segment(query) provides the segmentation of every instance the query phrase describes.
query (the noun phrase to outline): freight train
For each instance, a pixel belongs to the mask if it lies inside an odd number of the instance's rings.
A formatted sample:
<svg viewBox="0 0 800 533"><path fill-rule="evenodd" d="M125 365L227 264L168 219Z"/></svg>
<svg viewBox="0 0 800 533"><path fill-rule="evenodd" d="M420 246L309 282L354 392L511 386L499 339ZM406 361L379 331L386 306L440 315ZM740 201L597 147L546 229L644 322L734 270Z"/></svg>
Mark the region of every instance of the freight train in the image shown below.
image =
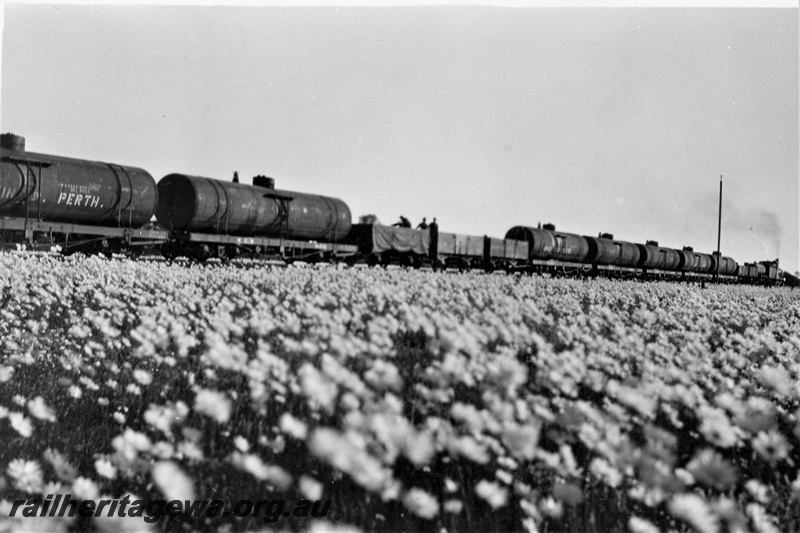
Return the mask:
<svg viewBox="0 0 800 533"><path fill-rule="evenodd" d="M466 269L476 268L557 275L606 276L651 279L655 278L769 284L780 284L785 277L776 260L741 265L728 256L696 252L689 246L679 250L660 246L655 240L640 244L618 240L608 233L593 237L557 231L554 225L511 227L503 238L441 232L436 225L424 230L369 224L354 224L346 202L333 197L276 189L274 179L256 175L251 185L239 183L236 174L233 182L176 173L165 176L158 182L142 168L28 152L23 137L8 133L0 135L0 244L35 249L50 249L55 245L64 253L138 254L153 250L170 259L184 257L197 261L240 257L356 263Z"/></svg>

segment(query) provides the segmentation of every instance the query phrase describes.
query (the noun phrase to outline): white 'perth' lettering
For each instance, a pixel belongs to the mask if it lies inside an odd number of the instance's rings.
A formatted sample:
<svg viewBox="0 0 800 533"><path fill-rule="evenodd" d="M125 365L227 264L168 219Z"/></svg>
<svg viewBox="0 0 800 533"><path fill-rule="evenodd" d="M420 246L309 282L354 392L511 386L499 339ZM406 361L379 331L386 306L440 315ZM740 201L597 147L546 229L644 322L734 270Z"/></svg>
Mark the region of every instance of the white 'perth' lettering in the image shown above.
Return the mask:
<svg viewBox="0 0 800 533"><path fill-rule="evenodd" d="M85 194L67 193L63 191L59 193L57 204L64 204L68 206L89 207L93 208L99 206L100 196Z"/></svg>

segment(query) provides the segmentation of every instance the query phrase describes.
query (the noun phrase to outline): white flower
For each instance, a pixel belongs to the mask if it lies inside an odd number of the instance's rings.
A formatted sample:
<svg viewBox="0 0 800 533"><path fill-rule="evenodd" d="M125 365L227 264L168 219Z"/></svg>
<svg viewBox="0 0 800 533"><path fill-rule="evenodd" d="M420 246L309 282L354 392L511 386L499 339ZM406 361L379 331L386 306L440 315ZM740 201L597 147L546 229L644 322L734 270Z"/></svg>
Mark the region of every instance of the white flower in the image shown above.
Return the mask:
<svg viewBox="0 0 800 533"><path fill-rule="evenodd" d="M791 445L786 440L782 434L772 429L766 432L759 432L757 436L753 439L752 445L754 450L762 457L772 463L786 459L791 449Z"/></svg>
<svg viewBox="0 0 800 533"><path fill-rule="evenodd" d="M64 487L62 483L58 482L49 482L44 485L42 490L42 494L46 496L47 495L65 494L67 492Z"/></svg>
<svg viewBox="0 0 800 533"><path fill-rule="evenodd" d="M178 445L178 452L183 455L186 459L195 460L199 461L203 459L204 455L202 450L197 443L191 441L183 440Z"/></svg>
<svg viewBox="0 0 800 533"><path fill-rule="evenodd" d="M470 460L479 464L485 464L489 462L490 458L485 446L479 444L476 440L468 436L459 438L451 439L448 445L451 453L462 456Z"/></svg>
<svg viewBox="0 0 800 533"><path fill-rule="evenodd" d="M155 483L164 495L167 500L177 500L182 501L194 499L195 494L192 480L173 462L169 461L160 461L155 464L152 469L152 476Z"/></svg>
<svg viewBox="0 0 800 533"><path fill-rule="evenodd" d="M506 424L503 433L503 441L513 456L521 460L526 460L530 461L534 458L535 452L539 439L541 425L537 420L524 425L512 424Z"/></svg>
<svg viewBox="0 0 800 533"><path fill-rule="evenodd" d="M36 418L43 420L54 422L56 421L55 411L51 408L47 406L42 396L38 396L33 400L29 401L27 405L29 412Z"/></svg>
<svg viewBox="0 0 800 533"><path fill-rule="evenodd" d="M315 501L321 499L323 492L323 484L308 476L304 475L299 479L299 487L301 492L308 500Z"/></svg>
<svg viewBox="0 0 800 533"><path fill-rule="evenodd" d="M699 495L692 493L675 494L668 504L668 508L671 515L676 518L682 520L690 525L700 533L717 533L719 529L718 517L712 511L704 499Z"/></svg>
<svg viewBox="0 0 800 533"><path fill-rule="evenodd" d="M279 425L281 431L299 440L305 440L306 438L308 429L305 423L288 413L284 413L280 418Z"/></svg>
<svg viewBox="0 0 800 533"><path fill-rule="evenodd" d="M173 424L182 422L188 413L188 409L184 403L180 401L176 404L163 406L162 405L150 404L147 410L144 414L144 420L149 424L162 432L169 437L172 437L171 427Z"/></svg>
<svg viewBox="0 0 800 533"><path fill-rule="evenodd" d="M234 446L240 451L244 453L248 452L250 448L249 442L241 435L234 436Z"/></svg>
<svg viewBox="0 0 800 533"><path fill-rule="evenodd" d="M241 454L235 453L233 457L233 461L237 466L253 475L256 479L270 483L282 491L288 490L292 483L292 477L283 469L277 466L265 464L259 457L253 454Z"/></svg>
<svg viewBox="0 0 800 533"><path fill-rule="evenodd" d="M509 486L513 484L514 478L512 474L504 470L497 470L495 474L498 479L505 484Z"/></svg>
<svg viewBox="0 0 800 533"><path fill-rule="evenodd" d="M459 514L463 509L463 503L461 500L453 499L449 499L444 502L444 511L451 514Z"/></svg>
<svg viewBox="0 0 800 533"><path fill-rule="evenodd" d="M43 454L43 457L49 462L59 479L71 483L78 476L78 471L76 467L70 463L67 457L56 449L52 448L47 448Z"/></svg>
<svg viewBox="0 0 800 533"><path fill-rule="evenodd" d="M759 379L764 386L772 389L780 395L787 396L791 394L793 383L786 370L777 367L765 366L760 369L759 375Z"/></svg>
<svg viewBox="0 0 800 533"><path fill-rule="evenodd" d="M647 418L653 418L657 405L657 399L646 395L644 391L623 385L615 380L610 380L607 385L607 390L609 395L628 407L637 411L643 416Z"/></svg>
<svg viewBox="0 0 800 533"><path fill-rule="evenodd" d="M435 444L432 438L429 434L425 433L410 432L405 440L402 444L403 453L409 461L418 467L429 464L436 452Z"/></svg>
<svg viewBox="0 0 800 533"><path fill-rule="evenodd" d="M14 368L10 366L0 365L0 384L9 381L12 377L14 373Z"/></svg>
<svg viewBox="0 0 800 533"><path fill-rule="evenodd" d="M780 533L781 530L776 526L774 518L770 516L762 506L754 503L751 503L746 505L746 512L751 518L758 533Z"/></svg>
<svg viewBox="0 0 800 533"><path fill-rule="evenodd" d="M135 369L133 372L134 379L142 385L146 386L151 384L153 380L152 374L146 370L140 369Z"/></svg>
<svg viewBox="0 0 800 533"><path fill-rule="evenodd" d="M396 366L392 363L383 359L374 359L372 366L364 375L364 379L378 390L387 389L393 390L398 392L402 390L403 382L398 370Z"/></svg>
<svg viewBox="0 0 800 533"><path fill-rule="evenodd" d="M618 487L622 480L622 474L617 469L613 467L603 458L599 457L595 457L590 464L590 472L608 486L612 488Z"/></svg>
<svg viewBox="0 0 800 533"><path fill-rule="evenodd" d="M552 518L559 518L563 515L564 511L564 504L560 501L555 500L552 496L548 496L540 501L540 508L543 514Z"/></svg>
<svg viewBox="0 0 800 533"><path fill-rule="evenodd" d="M115 479L117 473L116 469L111 462L104 458L100 458L95 461L94 465L97 473L103 477L110 479Z"/></svg>
<svg viewBox="0 0 800 533"><path fill-rule="evenodd" d="M760 481L754 479L750 479L745 484L745 488L756 501L763 504L769 503L770 497L770 492L768 487Z"/></svg>
<svg viewBox="0 0 800 533"><path fill-rule="evenodd" d="M493 509L497 509L506 505L508 497L508 490L499 485L498 483L485 480L481 480L475 487L475 494L486 501Z"/></svg>
<svg viewBox="0 0 800 533"><path fill-rule="evenodd" d="M412 488L404 494L402 500L405 507L415 514L423 518L430 520L439 514L439 505L436 499L426 491L416 488Z"/></svg>
<svg viewBox="0 0 800 533"><path fill-rule="evenodd" d="M320 409L331 412L335 405L335 400L338 394L338 387L336 383L332 381L310 364L306 363L300 368L299 373L300 381L304 394L312 408Z"/></svg>
<svg viewBox="0 0 800 533"><path fill-rule="evenodd" d="M41 491L43 483L43 476L41 468L37 462L20 459L14 459L9 464L7 471L8 475L14 480L14 486L18 489L30 493L36 493Z"/></svg>
<svg viewBox="0 0 800 533"><path fill-rule="evenodd" d="M628 528L631 533L660 533L661 530L649 521L636 516L632 516L628 522Z"/></svg>
<svg viewBox="0 0 800 533"><path fill-rule="evenodd" d="M100 494L97 485L92 480L85 477L79 477L72 483L71 492L77 499L86 500L96 500Z"/></svg>
<svg viewBox="0 0 800 533"><path fill-rule="evenodd" d="M137 458L139 453L145 451L149 451L152 445L151 442L147 436L141 433L135 431L127 427L123 434L116 437L112 440L112 445L123 458L128 461L133 461Z"/></svg>
<svg viewBox="0 0 800 533"><path fill-rule="evenodd" d="M174 447L171 443L163 441L159 441L151 447L150 452L154 457L161 459L171 459L175 455L175 451Z"/></svg>
<svg viewBox="0 0 800 533"><path fill-rule="evenodd" d="M699 430L702 435L711 443L724 448L730 447L736 444L738 440L738 435L728 417L721 409L705 408L701 408L699 412L702 421Z"/></svg>
<svg viewBox="0 0 800 533"><path fill-rule="evenodd" d="M316 456L326 461L335 468L352 476L358 484L371 491L377 491L386 487L387 482L391 480L389 473L383 469L381 463L372 456L357 446L353 442L355 435L351 434L343 435L331 428L317 428L311 436L308 442L309 450Z"/></svg>
<svg viewBox="0 0 800 533"><path fill-rule="evenodd" d="M26 438L31 436L33 432L33 427L31 421L19 412L9 412L8 418L13 428L22 436Z"/></svg>
<svg viewBox="0 0 800 533"><path fill-rule="evenodd" d="M226 423L230 418L232 407L232 402L225 394L217 391L206 389L199 389L196 396L194 408L199 412L213 419L222 424Z"/></svg>

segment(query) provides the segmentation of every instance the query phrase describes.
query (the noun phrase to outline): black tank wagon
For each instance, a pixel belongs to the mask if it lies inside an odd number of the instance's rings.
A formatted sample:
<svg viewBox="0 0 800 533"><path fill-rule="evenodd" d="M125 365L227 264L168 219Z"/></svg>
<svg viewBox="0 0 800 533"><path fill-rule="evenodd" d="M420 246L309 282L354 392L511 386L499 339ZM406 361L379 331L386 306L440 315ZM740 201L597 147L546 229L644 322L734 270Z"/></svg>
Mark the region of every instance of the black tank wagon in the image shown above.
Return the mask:
<svg viewBox="0 0 800 533"><path fill-rule="evenodd" d="M508 230L505 237L507 239L528 241L530 258L537 260L553 260L580 263L585 261L589 253L589 246L585 238L575 234L556 231L554 225L548 224L541 228L535 228L523 226L515 226Z"/></svg>
<svg viewBox="0 0 800 533"><path fill-rule="evenodd" d="M587 257L587 261L594 264L614 265L626 267L635 267L638 263L640 256L639 248L635 244L623 241L614 240L613 234L603 233L596 238L592 237L584 237L587 241L589 252Z"/></svg>
<svg viewBox="0 0 800 533"><path fill-rule="evenodd" d="M164 242L168 233L140 229L152 218L159 200L155 179L146 171L137 167L50 155L26 151L24 137L7 133L0 136L0 234L4 245L24 244L31 247L59 245L66 253L81 251L89 253L139 250L143 245Z"/></svg>
<svg viewBox="0 0 800 533"><path fill-rule="evenodd" d="M136 167L35 153L26 151L24 138L11 134L3 134L0 138L0 216L30 218L46 221L138 228L148 222L154 214L158 201L158 192L155 179L146 171Z"/></svg>
<svg viewBox="0 0 800 533"><path fill-rule="evenodd" d="M218 180L181 174L169 174L159 181L158 188L161 199L156 214L157 221L168 229L179 231L200 231L249 236L266 236L332 242L339 242L349 233L352 221L349 207L342 200L325 196L274 189L274 180L260 176L256 177L253 185Z"/></svg>

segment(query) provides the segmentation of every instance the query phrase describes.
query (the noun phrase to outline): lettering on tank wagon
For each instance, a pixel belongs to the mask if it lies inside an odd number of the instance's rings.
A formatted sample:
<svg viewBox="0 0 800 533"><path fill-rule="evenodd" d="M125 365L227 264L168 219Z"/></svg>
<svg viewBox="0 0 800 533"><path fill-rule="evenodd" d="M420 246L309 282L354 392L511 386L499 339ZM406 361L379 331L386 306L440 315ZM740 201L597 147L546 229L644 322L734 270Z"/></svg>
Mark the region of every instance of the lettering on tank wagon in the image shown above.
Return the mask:
<svg viewBox="0 0 800 533"><path fill-rule="evenodd" d="M93 208L98 207L104 207L100 204L99 206L100 196L94 195L88 195L72 193L68 193L61 191L56 204L64 204L68 206L89 207Z"/></svg>
<svg viewBox="0 0 800 533"><path fill-rule="evenodd" d="M82 184L66 183L61 185L61 189L58 196L57 205L63 205L80 207L101 208L105 206L100 203L100 197L99 193L102 187L99 183ZM123 187L121 192L126 192L130 189Z"/></svg>

